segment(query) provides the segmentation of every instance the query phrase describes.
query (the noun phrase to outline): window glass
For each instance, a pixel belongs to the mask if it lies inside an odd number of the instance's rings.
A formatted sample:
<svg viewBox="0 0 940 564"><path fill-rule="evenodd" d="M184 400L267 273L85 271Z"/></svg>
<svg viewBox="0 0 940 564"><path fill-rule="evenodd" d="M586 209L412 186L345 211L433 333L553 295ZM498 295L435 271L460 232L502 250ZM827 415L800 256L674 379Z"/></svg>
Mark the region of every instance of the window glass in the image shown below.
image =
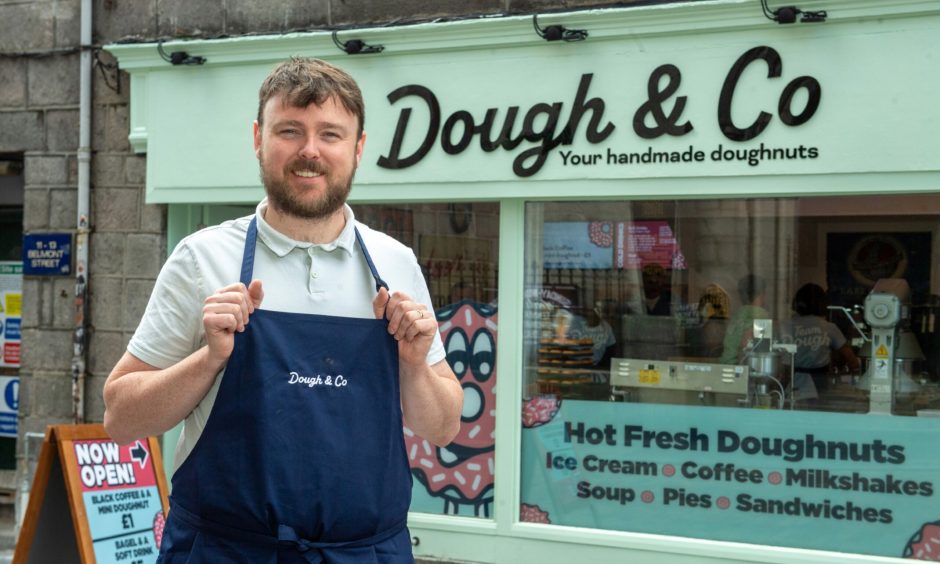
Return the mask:
<svg viewBox="0 0 940 564"><path fill-rule="evenodd" d="M935 272L940 206L936 194L781 199L559 202L527 203L525 290L521 521L916 558L939 549L935 488L940 462L934 446L940 437L940 326L940 280Z"/></svg>
<svg viewBox="0 0 940 564"><path fill-rule="evenodd" d="M437 447L405 428L405 441L414 479L412 511L490 518L494 488L495 410L497 315L497 286L499 206L494 203L352 205L358 220L399 240L413 249L426 279L444 343L448 362L462 384L464 395L461 429L456 439L445 447Z"/></svg>

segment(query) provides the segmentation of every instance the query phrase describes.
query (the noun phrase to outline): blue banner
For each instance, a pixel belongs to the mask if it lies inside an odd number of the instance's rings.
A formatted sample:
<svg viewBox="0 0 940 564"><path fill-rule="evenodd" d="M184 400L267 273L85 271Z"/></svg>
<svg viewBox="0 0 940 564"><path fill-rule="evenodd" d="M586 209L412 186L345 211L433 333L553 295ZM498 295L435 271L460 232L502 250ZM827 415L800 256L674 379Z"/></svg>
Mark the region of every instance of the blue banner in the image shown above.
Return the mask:
<svg viewBox="0 0 940 564"><path fill-rule="evenodd" d="M528 401L523 410L521 517L523 521L876 555L923 558L938 550L940 507L934 495L940 475L940 419L865 415L576 401L539 398Z"/></svg>

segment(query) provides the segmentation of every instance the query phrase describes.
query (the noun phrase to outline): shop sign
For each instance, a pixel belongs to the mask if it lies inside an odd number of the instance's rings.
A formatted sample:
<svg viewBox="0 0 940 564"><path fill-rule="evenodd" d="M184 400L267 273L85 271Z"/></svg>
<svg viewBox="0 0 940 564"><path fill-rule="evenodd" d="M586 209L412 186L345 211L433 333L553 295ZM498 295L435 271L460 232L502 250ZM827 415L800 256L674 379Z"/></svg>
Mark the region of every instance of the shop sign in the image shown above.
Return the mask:
<svg viewBox="0 0 940 564"><path fill-rule="evenodd" d="M530 399L523 409L523 471L520 515L523 521L876 555L921 558L940 549L940 512L936 500L940 471L940 456L932 440L940 430L940 420L923 418L778 411L558 400L551 397Z"/></svg>
<svg viewBox="0 0 940 564"><path fill-rule="evenodd" d="M72 240L71 234L64 233L25 234L23 245L23 273L27 275L70 275Z"/></svg>
<svg viewBox="0 0 940 564"><path fill-rule="evenodd" d="M793 161L819 158L819 148L808 144L792 146L752 145L742 149L736 144L759 139L773 119L794 128L804 125L816 115L822 96L822 87L818 79L808 75L798 76L784 83L776 99L762 101L771 111L762 110L746 118L734 117L733 102L736 96L740 98L739 84L746 70L760 63L768 80L782 77L783 57L773 46L761 45L747 50L736 59L725 74L716 106L717 122L706 125L717 129L727 143L707 146L692 144L676 149L656 149L650 145L643 150L623 152L610 146L603 150L585 149L584 143L575 149L564 150L581 141L591 145L603 144L620 127L630 127L638 140L654 140L665 136L682 139L698 127L685 113L686 105L692 103L693 95L679 94L683 79L680 67L670 63L658 65L647 77L645 98L640 100L612 99L592 95L590 91L594 73L582 73L573 99L534 103L526 109L519 106L460 109L444 117L438 96L428 87L418 84L401 86L388 94L388 103L400 108L394 135L385 154L378 159L377 166L388 169L404 169L420 163L438 143L447 155L457 155L469 149L490 152L500 150L513 154L512 171L517 177L530 177L539 172L551 155L557 152L564 167L584 167L741 161L756 167L762 160ZM415 104L430 118L421 125L411 125ZM408 136L415 137L410 128L420 128L417 146L405 148L404 141ZM614 119L611 114L618 116L632 115L632 121ZM619 106L627 103L632 111L624 112ZM704 85L693 85L686 90L694 92ZM608 105L616 105L616 109L608 113Z"/></svg>
<svg viewBox="0 0 940 564"><path fill-rule="evenodd" d="M20 367L21 342L22 290L23 264L17 261L0 261L0 367Z"/></svg>

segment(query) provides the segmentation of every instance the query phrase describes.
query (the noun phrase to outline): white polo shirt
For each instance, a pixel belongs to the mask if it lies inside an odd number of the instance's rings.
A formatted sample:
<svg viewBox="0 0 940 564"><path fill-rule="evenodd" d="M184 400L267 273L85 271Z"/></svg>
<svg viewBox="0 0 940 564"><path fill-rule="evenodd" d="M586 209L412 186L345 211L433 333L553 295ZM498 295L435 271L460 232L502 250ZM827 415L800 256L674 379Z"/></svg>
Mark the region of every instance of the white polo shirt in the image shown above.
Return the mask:
<svg viewBox="0 0 940 564"><path fill-rule="evenodd" d="M376 293L373 277L355 238L354 226L358 228L379 274L393 292L400 291L433 310L426 284L413 251L392 238L355 221L352 209L345 205L346 225L336 240L327 244L316 244L292 240L271 227L263 218L267 203L266 198L257 207L258 240L252 279L261 279L264 296L261 309L360 318L373 318L372 301ZM204 229L183 239L177 246L162 268L142 319L128 346L128 351L143 362L162 369L178 363L205 344L201 312L205 299L219 289L239 281L246 234L252 216L247 216ZM195 445L206 424L218 391L224 369L205 397L186 418L175 456L175 468L180 465ZM439 333L427 356L428 364L435 364L446 357Z"/></svg>

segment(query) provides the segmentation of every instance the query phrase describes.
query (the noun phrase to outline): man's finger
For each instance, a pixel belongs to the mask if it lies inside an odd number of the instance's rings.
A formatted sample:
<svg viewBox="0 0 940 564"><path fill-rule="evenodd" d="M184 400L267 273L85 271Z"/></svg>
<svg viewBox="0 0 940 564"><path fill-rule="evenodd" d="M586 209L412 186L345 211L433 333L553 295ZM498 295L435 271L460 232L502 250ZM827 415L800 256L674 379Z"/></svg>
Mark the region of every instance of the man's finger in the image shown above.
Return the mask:
<svg viewBox="0 0 940 564"><path fill-rule="evenodd" d="M206 298L204 308L210 306L233 306L239 308L241 313L241 318L247 323L248 317L252 310L250 302L246 297L246 290L243 289L242 292L231 292L214 294Z"/></svg>
<svg viewBox="0 0 940 564"><path fill-rule="evenodd" d="M204 316L209 315L226 315L230 316L234 319L236 326L236 330L243 331L245 325L248 321L248 317L244 310L244 304L224 303L215 303L213 304L207 304L203 309Z"/></svg>
<svg viewBox="0 0 940 564"><path fill-rule="evenodd" d="M264 294L261 280L257 279L251 281L251 282L247 289L250 300L248 301L251 305L251 312L253 312L254 308L260 307Z"/></svg>
<svg viewBox="0 0 940 564"><path fill-rule="evenodd" d="M373 308L375 319L382 319L385 315L386 310L390 297L387 289L383 287L379 289L379 290L373 302Z"/></svg>
<svg viewBox="0 0 940 564"><path fill-rule="evenodd" d="M204 323L207 329L217 331L234 332L239 330L239 326L238 321L234 315L226 313L207 312L204 316Z"/></svg>

